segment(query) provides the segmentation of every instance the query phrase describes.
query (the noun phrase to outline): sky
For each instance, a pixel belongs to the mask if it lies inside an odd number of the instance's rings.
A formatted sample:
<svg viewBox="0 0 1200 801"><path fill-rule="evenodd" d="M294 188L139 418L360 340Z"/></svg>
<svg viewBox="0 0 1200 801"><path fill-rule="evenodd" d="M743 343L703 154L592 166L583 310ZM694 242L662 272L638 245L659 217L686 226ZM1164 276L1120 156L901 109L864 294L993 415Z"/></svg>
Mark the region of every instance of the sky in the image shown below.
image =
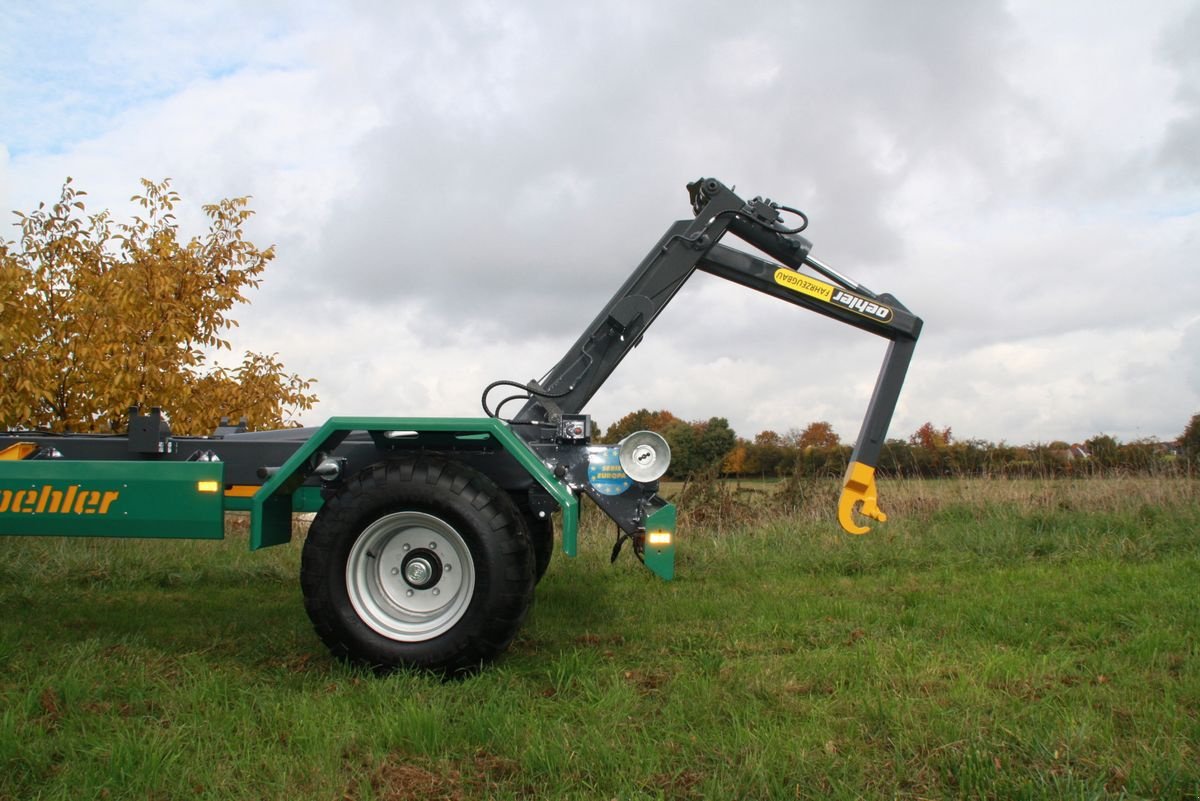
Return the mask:
<svg viewBox="0 0 1200 801"><path fill-rule="evenodd" d="M927 420L961 438L1017 443L1177 437L1200 404L1200 3L1179 1L774 2L541 2L17 2L0 15L0 210L27 210L54 198L67 175L88 194L89 209L129 217L140 178L170 178L185 202L179 220L188 236L205 230L200 206L228 196L253 196L249 239L278 250L219 361L238 364L242 349L277 354L289 370L316 379L320 404L302 419L314 425L331 415L479 416L479 393L491 380L538 378L552 367L671 223L690 216L686 183L706 176L806 211L813 256L877 292L890 292L925 323L889 435L906 438ZM887 342L701 273L689 282L586 409L603 426L638 408L667 409L685 420L724 416L742 437L829 421L846 442L857 435Z"/></svg>

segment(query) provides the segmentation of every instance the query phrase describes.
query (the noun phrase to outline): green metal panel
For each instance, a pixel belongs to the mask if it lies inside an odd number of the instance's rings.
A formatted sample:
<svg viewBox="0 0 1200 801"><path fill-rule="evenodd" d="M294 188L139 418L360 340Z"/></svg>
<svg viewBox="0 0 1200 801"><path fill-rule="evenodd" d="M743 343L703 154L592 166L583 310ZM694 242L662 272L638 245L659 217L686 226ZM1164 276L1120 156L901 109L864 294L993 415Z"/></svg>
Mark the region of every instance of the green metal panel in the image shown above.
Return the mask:
<svg viewBox="0 0 1200 801"><path fill-rule="evenodd" d="M573 493L559 481L524 442L512 432L507 423L494 418L413 418L335 417L330 419L282 465L251 499L251 527L250 546L251 550L289 542L291 535L291 515L294 505L292 495L305 489L301 486L307 474L304 469L317 452L331 452L353 431L377 432L403 431L455 433L474 439L489 436L498 442L558 503L562 510L563 550L573 556L576 549L579 517L578 502Z"/></svg>
<svg viewBox="0 0 1200 801"><path fill-rule="evenodd" d="M319 511L324 502L320 487L312 486L301 486L292 493L292 513L313 513ZM253 507L253 496L226 495L224 503L226 511L233 511L250 512Z"/></svg>
<svg viewBox="0 0 1200 801"><path fill-rule="evenodd" d="M674 533L676 526L676 507L672 504L664 502L663 506L649 515L646 520L647 541L645 545L643 557L645 566L664 580L673 580L675 555ZM667 532L671 535L669 544L654 545L649 541L654 534L660 532Z"/></svg>
<svg viewBox="0 0 1200 801"><path fill-rule="evenodd" d="M320 488L304 486L297 489L292 496L292 511L296 513L314 513L320 510L324 504L324 500Z"/></svg>
<svg viewBox="0 0 1200 801"><path fill-rule="evenodd" d="M224 536L223 503L223 464L219 462L152 462L43 460L0 461L0 535L95 536L137 538L219 539Z"/></svg>

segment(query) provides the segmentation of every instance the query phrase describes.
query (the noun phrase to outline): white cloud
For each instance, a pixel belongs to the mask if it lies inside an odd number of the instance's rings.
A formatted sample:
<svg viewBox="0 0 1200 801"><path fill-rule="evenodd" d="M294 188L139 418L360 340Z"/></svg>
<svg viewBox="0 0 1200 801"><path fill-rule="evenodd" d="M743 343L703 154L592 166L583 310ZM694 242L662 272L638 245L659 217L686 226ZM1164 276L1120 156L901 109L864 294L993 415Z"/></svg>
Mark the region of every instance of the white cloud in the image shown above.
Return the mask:
<svg viewBox="0 0 1200 801"><path fill-rule="evenodd" d="M495 378L531 378L552 365L671 221L689 214L683 183L706 174L807 210L818 257L879 291L892 291L927 323L891 433L904 437L927 419L963 435L1011 441L1175 435L1200 404L1195 308L1199 307L1200 205L1198 156L1187 134L1196 116L1196 60L1184 34L1200 17L1184 5L979 3L932 7L880 3L749 3L447 5L429 2L382 7L212 3L185 12L152 4L17 15L0 47L0 102L21 112L0 120L0 202L18 209L50 197L68 173L91 194L91 206L123 211L139 177L171 177L189 205L184 224L196 229L200 203L231 195L254 194L253 239L278 245L279 255L235 336L239 346L279 353L289 368L321 379L319 413L474 414L482 385ZM637 406L666 407L686 417L726 416L743 436L829 419L846 440L854 437L884 349L882 341L712 279L698 278L676 300L590 407L605 424Z"/></svg>

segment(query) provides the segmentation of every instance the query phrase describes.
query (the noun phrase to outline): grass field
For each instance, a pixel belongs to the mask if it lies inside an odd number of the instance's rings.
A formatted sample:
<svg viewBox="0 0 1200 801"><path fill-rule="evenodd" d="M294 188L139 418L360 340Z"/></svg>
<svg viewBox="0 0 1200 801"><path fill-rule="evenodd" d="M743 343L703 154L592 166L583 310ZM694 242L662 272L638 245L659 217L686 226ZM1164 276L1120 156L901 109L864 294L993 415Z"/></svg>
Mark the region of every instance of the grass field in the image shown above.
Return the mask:
<svg viewBox="0 0 1200 801"><path fill-rule="evenodd" d="M556 555L523 631L503 661L475 677L450 683L408 673L379 678L347 669L326 656L303 611L297 581L299 545L247 554L243 523L223 543L0 540L0 799L414 799L1195 798L1200 796L1200 481L1111 479L1076 482L942 481L883 485L881 498L893 521L861 539L840 534L833 519L832 485L806 484L801 502L779 505L778 490L729 491L713 510L685 514L676 582L662 583L626 557L609 567L610 528L591 516L576 561Z"/></svg>

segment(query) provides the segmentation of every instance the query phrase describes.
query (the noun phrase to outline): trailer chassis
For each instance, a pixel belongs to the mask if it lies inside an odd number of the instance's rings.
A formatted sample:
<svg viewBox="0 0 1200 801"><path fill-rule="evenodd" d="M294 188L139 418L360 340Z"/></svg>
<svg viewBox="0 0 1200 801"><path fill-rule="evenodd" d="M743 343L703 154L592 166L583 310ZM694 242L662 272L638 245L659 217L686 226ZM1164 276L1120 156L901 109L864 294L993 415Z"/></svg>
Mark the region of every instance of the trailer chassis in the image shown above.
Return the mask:
<svg viewBox="0 0 1200 801"><path fill-rule="evenodd" d="M687 185L695 218L673 223L561 360L537 381L496 381L483 392L484 418L333 417L319 427L256 432L223 422L210 437L175 436L160 409L131 408L128 432L107 436L21 430L0 432L0 535L33 535L220 539L226 511L249 512L252 550L289 542L294 512L317 513L303 547L301 581L307 610L321 639L337 656L384 670L405 665L453 674L471 671L502 653L518 629L553 551L552 515L560 513L560 548L571 557L578 551L579 497L587 495L618 525L617 549L627 540L647 567L665 580L674 577L675 508L658 494L658 475L637 471L627 459L670 460L650 438L622 446L592 444L591 420L582 410L692 274L702 271L890 340L844 480L837 513L841 526L852 535L869 531L856 515L886 521L877 501L875 467L923 323L893 296L875 293L812 257L802 213L763 198L746 201L714 178ZM730 233L778 262L720 244ZM506 384L521 391L490 408L489 392ZM500 407L513 399L525 402L512 419L499 418ZM782 214L798 214L804 223L789 228Z"/></svg>

